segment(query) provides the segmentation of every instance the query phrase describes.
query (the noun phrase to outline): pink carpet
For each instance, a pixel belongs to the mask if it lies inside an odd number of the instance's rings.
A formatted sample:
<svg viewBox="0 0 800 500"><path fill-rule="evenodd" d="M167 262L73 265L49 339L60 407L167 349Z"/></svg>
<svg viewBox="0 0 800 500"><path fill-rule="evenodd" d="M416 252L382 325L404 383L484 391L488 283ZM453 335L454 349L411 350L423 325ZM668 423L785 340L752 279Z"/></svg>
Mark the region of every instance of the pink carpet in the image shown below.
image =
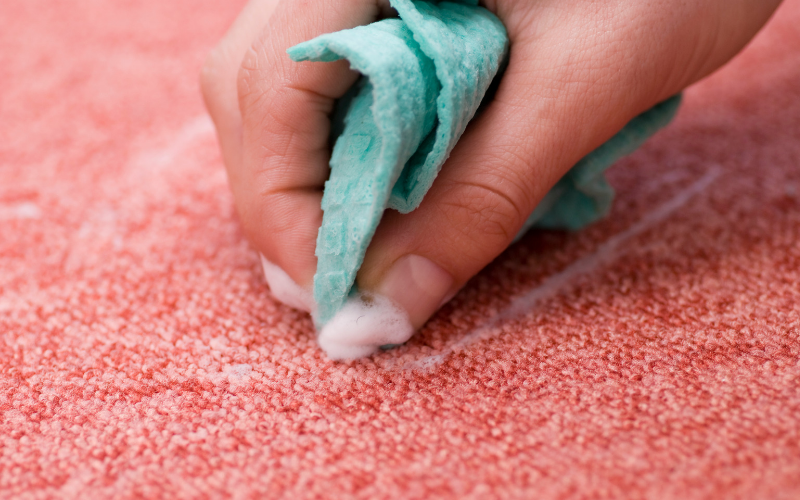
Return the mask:
<svg viewBox="0 0 800 500"><path fill-rule="evenodd" d="M477 277L405 347L345 365L328 361L316 346L310 319L273 301L236 219L213 132L198 95L197 75L202 60L242 3L202 0L64 2L27 0L0 5L0 488L2 498L533 498L800 499L800 0L788 0L765 31L732 65L689 91L677 122L611 171L619 196L610 218L580 233L537 232L528 236Z"/></svg>

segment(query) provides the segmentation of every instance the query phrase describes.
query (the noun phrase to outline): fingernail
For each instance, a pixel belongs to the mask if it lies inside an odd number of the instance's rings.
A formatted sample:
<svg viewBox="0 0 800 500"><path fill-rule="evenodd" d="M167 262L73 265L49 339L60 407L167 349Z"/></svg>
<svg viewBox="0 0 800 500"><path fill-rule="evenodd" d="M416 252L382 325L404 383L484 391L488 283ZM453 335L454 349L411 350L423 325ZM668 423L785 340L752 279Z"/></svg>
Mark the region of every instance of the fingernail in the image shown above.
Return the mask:
<svg viewBox="0 0 800 500"><path fill-rule="evenodd" d="M299 310L307 312L313 312L315 308L315 304L312 292L302 287L298 284L282 269L265 258L263 255L259 254L265 278L272 294L276 299L282 303Z"/></svg>
<svg viewBox="0 0 800 500"><path fill-rule="evenodd" d="M429 259L416 255L408 255L399 259L388 271L376 292L387 297L406 311L414 328L420 328L439 308L447 297L452 294L453 278L449 273Z"/></svg>

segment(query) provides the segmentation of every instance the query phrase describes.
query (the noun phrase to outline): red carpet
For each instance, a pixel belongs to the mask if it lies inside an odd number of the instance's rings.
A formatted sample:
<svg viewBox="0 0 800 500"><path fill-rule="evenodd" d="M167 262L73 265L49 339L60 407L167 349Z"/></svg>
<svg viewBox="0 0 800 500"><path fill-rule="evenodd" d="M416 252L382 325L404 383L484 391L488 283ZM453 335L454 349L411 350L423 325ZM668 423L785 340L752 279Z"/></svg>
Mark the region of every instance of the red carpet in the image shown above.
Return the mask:
<svg viewBox="0 0 800 500"><path fill-rule="evenodd" d="M610 218L578 234L539 232L527 236L481 274L408 345L357 363L331 363L316 346L310 319L273 301L236 219L210 122L205 116L196 82L201 61L240 8L221 1L84 1L80 3L26 0L0 6L0 486L3 498L657 498L800 499L800 0L788 0L764 33L730 66L689 91L677 122L611 171L619 198Z"/></svg>

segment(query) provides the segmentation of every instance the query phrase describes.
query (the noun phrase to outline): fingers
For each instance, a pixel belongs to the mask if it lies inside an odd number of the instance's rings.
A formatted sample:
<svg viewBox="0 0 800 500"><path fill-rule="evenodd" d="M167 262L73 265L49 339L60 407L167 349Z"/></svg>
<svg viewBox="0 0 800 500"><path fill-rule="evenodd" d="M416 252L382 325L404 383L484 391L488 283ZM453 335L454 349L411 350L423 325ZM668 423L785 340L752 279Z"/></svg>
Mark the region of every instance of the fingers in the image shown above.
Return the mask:
<svg viewBox="0 0 800 500"><path fill-rule="evenodd" d="M281 2L264 31L246 52L238 78L238 92L242 123L242 162L230 171L230 181L243 227L250 240L267 259L281 268L301 286L311 286L316 266L315 244L322 217L321 205L322 187L328 175L329 147L329 116L335 99L344 94L357 78L346 62L328 63L293 63L285 52L291 46L319 35L370 23L380 14L377 0L324 0L310 1L292 0Z"/></svg>
<svg viewBox="0 0 800 500"><path fill-rule="evenodd" d="M247 50L267 23L280 0L250 0L238 16L224 37L209 54L204 63L200 79L202 92L206 106L215 124L225 164L229 168L241 164L241 119L237 91L237 77L242 60Z"/></svg>

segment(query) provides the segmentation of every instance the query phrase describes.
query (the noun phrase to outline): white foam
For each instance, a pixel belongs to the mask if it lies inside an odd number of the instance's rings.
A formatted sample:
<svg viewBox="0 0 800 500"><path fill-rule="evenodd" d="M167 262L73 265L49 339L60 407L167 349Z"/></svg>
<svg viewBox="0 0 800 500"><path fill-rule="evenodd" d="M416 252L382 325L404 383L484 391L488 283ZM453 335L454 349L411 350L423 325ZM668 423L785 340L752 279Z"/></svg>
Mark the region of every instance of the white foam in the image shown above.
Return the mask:
<svg viewBox="0 0 800 500"><path fill-rule="evenodd" d="M268 260L260 254L263 271L268 285L274 297L282 303L299 310L311 313L317 308L311 291L303 288L298 284L282 269Z"/></svg>
<svg viewBox="0 0 800 500"><path fill-rule="evenodd" d="M356 359L375 353L381 346L405 343L414 334L414 329L406 312L384 296L373 294L349 298L341 310L321 330L318 337L318 344L332 360Z"/></svg>

